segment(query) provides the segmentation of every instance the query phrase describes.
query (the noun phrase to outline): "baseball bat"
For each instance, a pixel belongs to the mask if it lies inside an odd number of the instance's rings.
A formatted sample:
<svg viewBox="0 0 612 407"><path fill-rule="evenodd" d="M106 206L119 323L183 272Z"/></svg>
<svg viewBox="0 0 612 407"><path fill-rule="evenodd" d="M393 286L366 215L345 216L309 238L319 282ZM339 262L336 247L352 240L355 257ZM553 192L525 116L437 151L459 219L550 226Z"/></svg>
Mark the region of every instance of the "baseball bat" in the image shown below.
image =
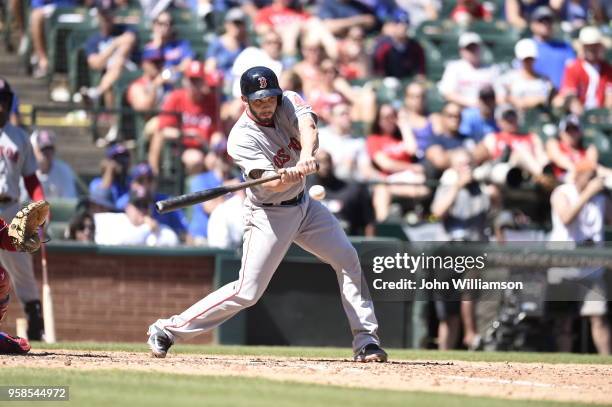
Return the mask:
<svg viewBox="0 0 612 407"><path fill-rule="evenodd" d="M42 243L40 248L41 254L42 276L42 298L43 318L45 329L45 343L56 343L56 334L54 320L54 316L52 296L51 288L50 288L48 275L47 256L46 247L45 243Z"/></svg>
<svg viewBox="0 0 612 407"><path fill-rule="evenodd" d="M272 181L282 178L280 174L275 174L255 180L247 181L233 185L226 185L186 194L181 195L156 202L155 206L158 212L161 214L176 210L217 198L231 192L233 192Z"/></svg>

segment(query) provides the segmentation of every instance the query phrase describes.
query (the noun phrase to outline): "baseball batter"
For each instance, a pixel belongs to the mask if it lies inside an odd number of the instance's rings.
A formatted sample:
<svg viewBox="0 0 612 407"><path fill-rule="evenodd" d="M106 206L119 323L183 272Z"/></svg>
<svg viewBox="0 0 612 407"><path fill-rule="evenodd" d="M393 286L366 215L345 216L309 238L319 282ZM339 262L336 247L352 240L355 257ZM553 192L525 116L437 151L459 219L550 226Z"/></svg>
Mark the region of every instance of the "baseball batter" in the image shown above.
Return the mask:
<svg viewBox="0 0 612 407"><path fill-rule="evenodd" d="M7 80L0 78L0 217L7 219L12 219L20 209L18 200L20 195L19 183L22 176L26 187L31 198L35 201L44 200L44 192L36 176L37 164L29 138L26 132L8 122L10 109L14 95ZM33 273L32 257L29 253L0 251L0 267L8 272L13 282L13 287L17 296L21 300L28 318L28 339L33 340L41 340L43 335L43 321L41 315L41 307L39 289Z"/></svg>
<svg viewBox="0 0 612 407"><path fill-rule="evenodd" d="M246 109L229 134L228 152L248 180L277 173L281 174L281 179L248 189L245 204L245 227L242 262L238 280L220 288L178 315L158 320L148 328L148 345L155 357L165 357L168 350L177 339L186 339L213 329L245 308L254 305L263 294L275 271L293 242L330 264L336 272L341 291L342 303L353 334L354 360L362 362L386 362L387 354L381 349L377 331L378 326L366 284L362 284L361 268L357 254L334 216L319 202L311 199L304 193L305 177L316 171L316 162L313 155L318 145L317 119L311 108L294 92L281 90L276 75L267 67L255 67L245 71L240 80L242 98Z"/></svg>

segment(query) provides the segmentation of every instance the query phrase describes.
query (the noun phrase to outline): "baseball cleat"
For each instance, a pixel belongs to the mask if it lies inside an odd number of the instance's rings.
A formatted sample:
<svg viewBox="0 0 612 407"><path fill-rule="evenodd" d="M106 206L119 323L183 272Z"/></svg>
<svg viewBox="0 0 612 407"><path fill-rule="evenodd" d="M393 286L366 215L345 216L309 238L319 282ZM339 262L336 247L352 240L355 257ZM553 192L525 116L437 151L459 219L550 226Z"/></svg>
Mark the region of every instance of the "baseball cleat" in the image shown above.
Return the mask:
<svg viewBox="0 0 612 407"><path fill-rule="evenodd" d="M25 354L30 351L31 347L27 339L23 338L15 337L9 335L3 332L0 332L0 354Z"/></svg>
<svg viewBox="0 0 612 407"><path fill-rule="evenodd" d="M167 353L169 349L173 343L172 339L161 329L154 324L151 324L149 328L147 333L149 336L147 343L151 351L153 356L159 358L165 358Z"/></svg>
<svg viewBox="0 0 612 407"><path fill-rule="evenodd" d="M368 362L387 362L388 356L386 352L378 345L374 343L370 343L362 348L354 357L354 361L359 362L367 363Z"/></svg>

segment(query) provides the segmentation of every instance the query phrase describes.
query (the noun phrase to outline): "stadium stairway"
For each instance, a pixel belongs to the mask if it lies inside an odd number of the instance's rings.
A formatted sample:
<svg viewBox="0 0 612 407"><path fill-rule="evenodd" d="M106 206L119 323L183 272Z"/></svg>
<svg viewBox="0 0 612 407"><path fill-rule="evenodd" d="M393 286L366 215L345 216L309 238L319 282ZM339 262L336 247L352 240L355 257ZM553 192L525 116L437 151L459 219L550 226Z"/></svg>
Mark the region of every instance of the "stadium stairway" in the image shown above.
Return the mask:
<svg viewBox="0 0 612 407"><path fill-rule="evenodd" d="M45 127L55 131L58 138L58 156L70 164L77 174L86 180L91 178L99 173L99 163L104 154L104 150L95 146L93 142L90 127L86 124L78 122L71 123L66 120L67 111L56 113L42 112L38 113L35 125L31 126L29 114L33 105L38 105L54 107L67 107L67 104L50 101L47 81L34 79L27 75L19 57L15 54L8 54L4 48L0 46L0 74L6 78L19 98L22 120L28 129L32 130L37 127Z"/></svg>

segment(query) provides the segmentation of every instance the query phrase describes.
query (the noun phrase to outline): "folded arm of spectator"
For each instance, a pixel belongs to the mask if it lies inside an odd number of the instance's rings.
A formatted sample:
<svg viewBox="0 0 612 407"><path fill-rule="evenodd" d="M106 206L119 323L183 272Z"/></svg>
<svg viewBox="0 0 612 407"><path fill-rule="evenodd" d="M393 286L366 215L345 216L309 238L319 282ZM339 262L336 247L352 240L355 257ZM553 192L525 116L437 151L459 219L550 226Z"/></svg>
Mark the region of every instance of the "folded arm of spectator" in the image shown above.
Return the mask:
<svg viewBox="0 0 612 407"><path fill-rule="evenodd" d="M559 145L559 140L552 138L547 141L545 147L547 155L549 160L558 167L563 169L567 171L572 171L574 168L574 163L567 154L562 151ZM593 162L598 162L598 151L594 145L590 145L587 149L585 158Z"/></svg>

